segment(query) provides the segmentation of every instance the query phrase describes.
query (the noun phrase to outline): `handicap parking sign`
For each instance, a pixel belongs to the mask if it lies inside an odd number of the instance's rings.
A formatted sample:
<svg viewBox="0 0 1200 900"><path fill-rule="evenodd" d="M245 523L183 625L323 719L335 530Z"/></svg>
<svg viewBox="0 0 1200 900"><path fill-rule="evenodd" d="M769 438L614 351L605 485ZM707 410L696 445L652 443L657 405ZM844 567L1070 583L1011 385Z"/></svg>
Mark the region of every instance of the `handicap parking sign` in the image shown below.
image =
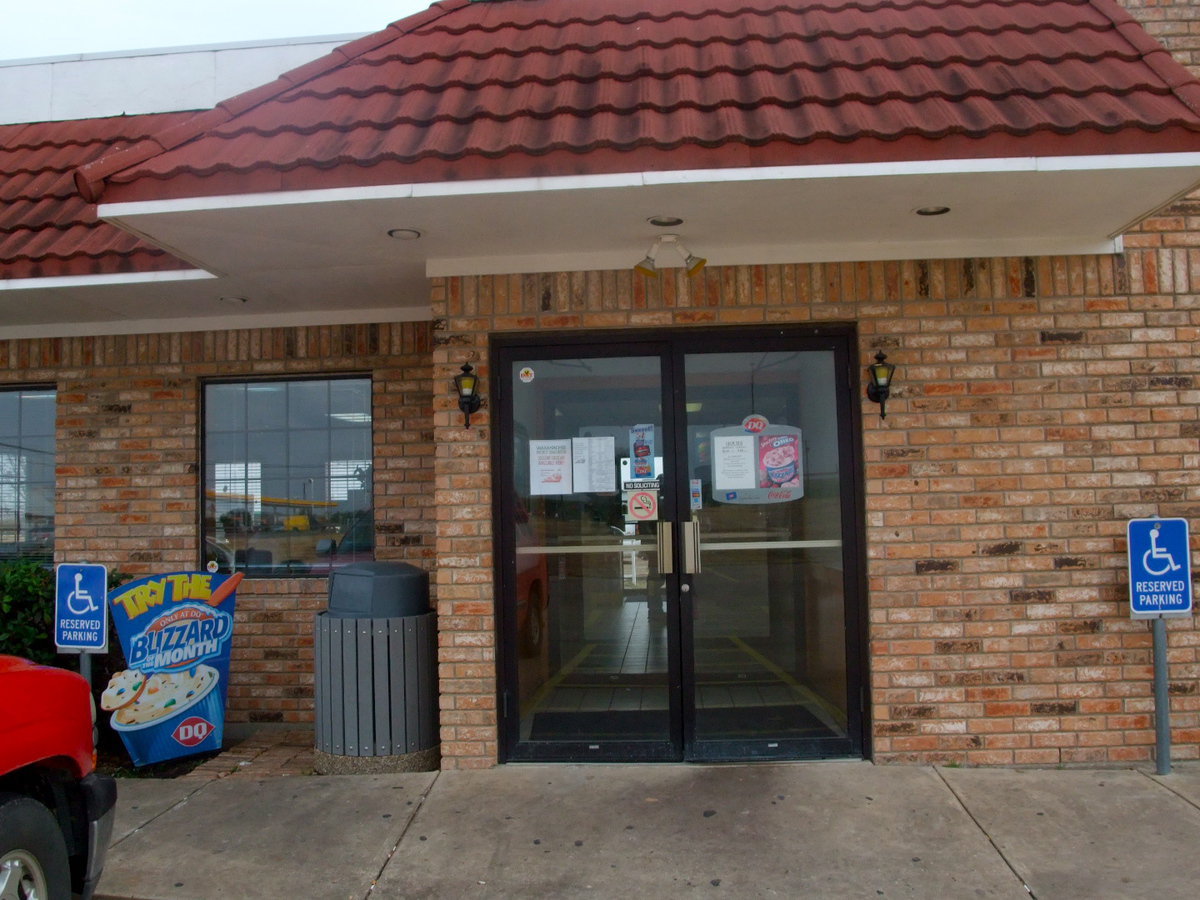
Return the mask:
<svg viewBox="0 0 1200 900"><path fill-rule="evenodd" d="M104 565L75 564L59 564L56 569L55 642L58 649L94 652L106 652L108 637L107 570Z"/></svg>
<svg viewBox="0 0 1200 900"><path fill-rule="evenodd" d="M1131 519L1127 526L1131 615L1135 618L1156 618L1162 616L1186 616L1192 613L1192 589L1190 545L1187 520L1178 518Z"/></svg>

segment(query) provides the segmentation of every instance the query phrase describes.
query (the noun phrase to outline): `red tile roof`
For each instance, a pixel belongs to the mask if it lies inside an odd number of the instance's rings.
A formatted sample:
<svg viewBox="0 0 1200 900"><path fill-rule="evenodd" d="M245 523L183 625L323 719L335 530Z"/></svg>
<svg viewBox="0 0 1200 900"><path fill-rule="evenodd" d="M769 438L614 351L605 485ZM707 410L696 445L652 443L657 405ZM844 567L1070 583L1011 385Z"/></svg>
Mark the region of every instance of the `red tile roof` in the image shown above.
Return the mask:
<svg viewBox="0 0 1200 900"><path fill-rule="evenodd" d="M1200 149L1200 84L1112 0L826 0L788 4L771 0L447 0L243 95L132 149L83 168L78 181L90 197L111 186L107 199L121 200L491 177L887 160L1157 152Z"/></svg>
<svg viewBox="0 0 1200 900"><path fill-rule="evenodd" d="M100 157L111 150L136 143L158 129L193 118L192 113L8 125L0 125L0 279L13 279L136 272L192 268L186 263L116 227L97 220L94 207L79 196L71 174L77 166Z"/></svg>

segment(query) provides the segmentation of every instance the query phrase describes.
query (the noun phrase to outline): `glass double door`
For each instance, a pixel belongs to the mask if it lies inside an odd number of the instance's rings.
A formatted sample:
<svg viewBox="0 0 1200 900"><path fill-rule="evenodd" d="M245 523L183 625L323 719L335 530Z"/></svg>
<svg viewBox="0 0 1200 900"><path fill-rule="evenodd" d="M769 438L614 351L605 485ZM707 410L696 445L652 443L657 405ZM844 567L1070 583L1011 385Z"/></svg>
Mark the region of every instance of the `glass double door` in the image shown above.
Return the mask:
<svg viewBox="0 0 1200 900"><path fill-rule="evenodd" d="M659 760L780 759L861 755L857 510L850 408L852 334L771 331L590 336L568 341L498 339L493 349L494 420L500 428L496 457L502 680L500 691L503 757L508 760Z"/></svg>

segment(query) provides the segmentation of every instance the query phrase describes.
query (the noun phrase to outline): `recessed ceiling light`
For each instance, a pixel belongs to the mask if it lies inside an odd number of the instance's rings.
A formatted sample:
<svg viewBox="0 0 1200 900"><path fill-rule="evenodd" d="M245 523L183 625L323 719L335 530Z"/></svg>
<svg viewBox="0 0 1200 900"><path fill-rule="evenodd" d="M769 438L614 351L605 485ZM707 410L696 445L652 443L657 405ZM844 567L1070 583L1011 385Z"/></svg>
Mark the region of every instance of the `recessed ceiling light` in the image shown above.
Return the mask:
<svg viewBox="0 0 1200 900"><path fill-rule="evenodd" d="M422 234L419 230L408 228L398 228L387 231L388 236L396 240L411 241L420 239Z"/></svg>
<svg viewBox="0 0 1200 900"><path fill-rule="evenodd" d="M652 225L658 227L675 227L682 224L684 220L680 217L665 215L659 215L648 218L647 222Z"/></svg>
<svg viewBox="0 0 1200 900"><path fill-rule="evenodd" d="M921 207L914 210L917 215L927 217L944 215L950 211L950 207L946 206L935 205L931 206Z"/></svg>

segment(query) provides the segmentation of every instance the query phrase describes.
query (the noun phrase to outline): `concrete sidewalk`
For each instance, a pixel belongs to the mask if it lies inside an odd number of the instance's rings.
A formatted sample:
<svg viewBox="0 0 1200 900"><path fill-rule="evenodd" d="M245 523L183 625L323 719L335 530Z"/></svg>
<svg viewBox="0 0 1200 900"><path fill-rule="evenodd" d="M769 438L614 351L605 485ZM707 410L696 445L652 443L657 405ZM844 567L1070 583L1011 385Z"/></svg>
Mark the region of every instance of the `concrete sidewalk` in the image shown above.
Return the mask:
<svg viewBox="0 0 1200 900"><path fill-rule="evenodd" d="M674 897L678 896L908 898L1192 898L1200 893L1200 766L1179 765L1169 777L1133 769L1037 770L877 767L864 761L744 765L510 765L490 770L374 776L191 776L173 780L123 779L117 825L99 896L106 898L311 898Z"/></svg>

